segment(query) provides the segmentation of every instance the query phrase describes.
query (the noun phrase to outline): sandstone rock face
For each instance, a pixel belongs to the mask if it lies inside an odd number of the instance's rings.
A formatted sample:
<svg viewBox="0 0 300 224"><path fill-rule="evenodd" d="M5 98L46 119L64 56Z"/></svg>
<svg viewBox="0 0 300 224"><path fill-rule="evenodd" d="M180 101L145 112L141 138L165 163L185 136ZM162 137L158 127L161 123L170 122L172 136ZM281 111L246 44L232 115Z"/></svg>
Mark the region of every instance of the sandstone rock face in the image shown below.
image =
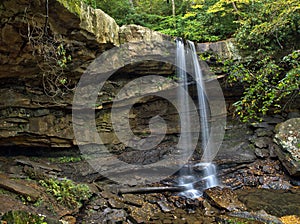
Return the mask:
<svg viewBox="0 0 300 224"><path fill-rule="evenodd" d="M300 127L300 118L293 118L288 120L277 125L275 129L276 133L274 140L281 147L276 149L276 152L278 156L282 163L291 175L296 176L300 176L300 131L299 133Z"/></svg>
<svg viewBox="0 0 300 224"><path fill-rule="evenodd" d="M4 78L13 77L19 79L32 78L37 79L40 75L41 60L47 52L56 54L59 45L63 44L64 48L68 54L72 56L72 66L69 66L72 71L80 71L83 65L95 58L97 54L101 53L105 50L119 45L119 27L113 19L100 10L96 10L75 1L62 0L60 1L53 0L49 2L48 20L45 19L46 15L45 7L46 1L33 2L26 0L20 0L16 1L10 0L5 0L0 3L1 28L0 43L0 61L1 65L0 70L0 78ZM42 48L43 45L49 48Z"/></svg>
<svg viewBox="0 0 300 224"><path fill-rule="evenodd" d="M132 42L145 41L150 41L155 40L159 42L160 41L168 40L171 41L171 37L154 31L148 28L137 25L126 25L121 27L120 28L120 43Z"/></svg>
<svg viewBox="0 0 300 224"><path fill-rule="evenodd" d="M110 118L110 111L114 98L119 90L132 79L146 75L160 75L172 79L174 75L174 64L165 61L161 61L162 57L173 57L170 61L175 60L173 51L175 43L170 37L140 26L132 25L119 27L113 19L100 10L93 9L77 1L65 0L49 0L48 20L46 20L46 0L37 1L21 0L5 0L0 2L0 80L1 84L0 95L0 146L52 147L72 147L77 144L74 137L72 122L72 107L75 88L82 75L93 61L104 54L106 67L101 67L98 76L114 71L113 77L107 81L105 86L101 91L95 104L97 128L103 137L104 144L115 144L117 149L124 149L114 133ZM135 133L146 136L149 134L149 119L156 115L162 116L168 123L167 135L173 135L178 133L178 116L175 109L171 104L159 97L150 97L137 101L133 109L136 114L130 116L130 124ZM152 82L141 85L132 85L126 93L126 99L120 100L116 104L122 114L125 107L133 102L139 91L150 94L160 92L171 99L177 97L173 86L165 82L159 83ZM120 46L128 45L128 51L122 53L118 52ZM140 60L135 59L144 54ZM145 88L149 84L152 88ZM212 50L220 49L211 47ZM138 141L138 145L144 144Z"/></svg>
<svg viewBox="0 0 300 224"><path fill-rule="evenodd" d="M46 1L12 0L6 0L0 2L0 79L1 83L0 106L0 142L1 146L56 147L71 147L77 144L74 139L72 124L72 102L74 94L74 88L77 84L79 79L91 62L104 52L120 45L120 40L132 42L158 40L162 40L165 36L142 27L132 26L120 28L113 19L102 11L93 9L83 4L79 1L63 0L50 0L48 5L49 13L47 22L45 9ZM170 64L147 61L132 65L122 64L122 59L114 53L117 62L107 69L112 70L122 68L119 72L119 77L124 77L115 81L109 81L107 87L102 91L97 108L98 118L97 123L105 138L104 143L113 143L115 138L109 119L109 109L117 88L127 82L125 76L130 74L134 76L144 74L157 74L161 73L167 75L173 73L173 68ZM141 46L137 44L131 51L133 55L141 52ZM131 89L129 95L134 94L135 90ZM151 51L156 48L152 46L147 50ZM153 72L148 66L152 64ZM114 61L108 57L107 61ZM126 55L128 59L132 55Z"/></svg>
<svg viewBox="0 0 300 224"><path fill-rule="evenodd" d="M231 59L236 60L241 59L241 57L236 47L235 46L234 41L233 39L229 39L227 40L215 42L199 43L197 45L197 51L200 53L206 53L204 52L212 53L223 59Z"/></svg>

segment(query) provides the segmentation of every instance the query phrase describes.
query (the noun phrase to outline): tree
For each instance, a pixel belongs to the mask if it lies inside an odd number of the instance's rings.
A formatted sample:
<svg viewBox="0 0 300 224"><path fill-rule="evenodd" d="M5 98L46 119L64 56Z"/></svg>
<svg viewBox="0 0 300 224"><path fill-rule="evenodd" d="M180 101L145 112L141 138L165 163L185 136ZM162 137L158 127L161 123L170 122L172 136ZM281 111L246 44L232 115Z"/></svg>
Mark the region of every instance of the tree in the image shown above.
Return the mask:
<svg viewBox="0 0 300 224"><path fill-rule="evenodd" d="M172 0L172 14L174 18L176 14L175 9L175 0Z"/></svg>
<svg viewBox="0 0 300 224"><path fill-rule="evenodd" d="M236 113L244 122L254 119L259 119L269 112L279 112L286 108L287 103L291 103L296 96L299 95L300 73L300 35L299 31L300 27L300 4L298 0L279 0L275 1L269 0L262 1L256 0L247 5L247 7L240 7L238 23L240 24L234 36L240 49L249 59L249 61L229 63L226 70L230 74L229 81L243 83L244 89L244 93L241 99L234 104L236 108ZM227 8L218 8L224 12Z"/></svg>

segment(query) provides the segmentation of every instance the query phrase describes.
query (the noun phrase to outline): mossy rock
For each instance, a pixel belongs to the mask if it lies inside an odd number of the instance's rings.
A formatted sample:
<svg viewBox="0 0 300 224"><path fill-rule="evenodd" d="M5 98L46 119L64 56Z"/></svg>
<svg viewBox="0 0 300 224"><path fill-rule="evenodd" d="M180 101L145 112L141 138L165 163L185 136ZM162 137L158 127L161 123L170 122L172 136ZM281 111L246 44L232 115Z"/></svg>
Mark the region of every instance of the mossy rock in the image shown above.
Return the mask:
<svg viewBox="0 0 300 224"><path fill-rule="evenodd" d="M1 220L3 223L12 224L46 224L48 223L44 221L45 217L29 213L25 211L9 211L3 215Z"/></svg>

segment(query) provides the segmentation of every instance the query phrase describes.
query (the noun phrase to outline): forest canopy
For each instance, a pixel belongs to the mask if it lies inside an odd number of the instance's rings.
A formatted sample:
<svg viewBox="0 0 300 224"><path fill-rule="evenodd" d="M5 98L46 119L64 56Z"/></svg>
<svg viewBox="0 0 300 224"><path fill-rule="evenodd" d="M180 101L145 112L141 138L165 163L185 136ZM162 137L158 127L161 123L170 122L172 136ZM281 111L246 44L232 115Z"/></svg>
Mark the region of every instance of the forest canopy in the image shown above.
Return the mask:
<svg viewBox="0 0 300 224"><path fill-rule="evenodd" d="M217 41L231 38L235 39L236 44L247 60L239 61L224 61L224 70L228 75L228 84L242 83L245 92L242 98L235 103L236 115L246 122L253 119L259 119L268 112L280 112L293 102L294 98L299 97L300 69L300 0L82 0L87 4L101 9L113 17L119 25L130 24L135 24L144 26L171 36L178 36L198 42Z"/></svg>

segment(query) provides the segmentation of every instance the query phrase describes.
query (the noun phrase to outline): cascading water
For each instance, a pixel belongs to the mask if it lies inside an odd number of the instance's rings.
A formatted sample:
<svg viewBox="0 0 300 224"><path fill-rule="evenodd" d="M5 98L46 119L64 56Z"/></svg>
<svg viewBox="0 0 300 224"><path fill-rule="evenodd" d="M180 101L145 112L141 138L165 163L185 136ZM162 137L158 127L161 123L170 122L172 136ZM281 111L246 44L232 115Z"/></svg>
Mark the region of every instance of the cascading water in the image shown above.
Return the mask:
<svg viewBox="0 0 300 224"><path fill-rule="evenodd" d="M176 54L177 74L178 78L182 84L183 89L180 89L177 94L178 94L178 99L180 103L180 121L182 144L179 146L181 150L189 151L192 141L191 128L190 107L187 94L184 94L184 91L188 91L188 80L186 72L186 60L185 56L186 54L183 41L181 38L177 38L176 43L177 43ZM191 167L187 166L180 170L178 182L179 185L184 187L186 190L182 192L182 196L184 196L192 198L201 196L201 193L193 187L193 183L197 182L198 180L192 173Z"/></svg>
<svg viewBox="0 0 300 224"><path fill-rule="evenodd" d="M203 163L199 163L192 165L187 165L180 170L178 184L186 189L185 191L181 192L181 195L190 198L196 198L202 196L202 190L208 188L219 185L216 175L216 169L215 165L209 162L211 150L210 151L209 136L209 120L208 122L209 114L207 101L205 95L205 87L202 73L196 52L194 43L190 41L187 41L188 49L188 53L190 54L195 75L197 90L201 127L201 139L203 154L202 159ZM176 54L177 73L178 77L184 87L178 91L178 97L181 107L180 119L181 121L181 130L191 130L191 119L189 115L190 106L188 105L188 101L182 91L188 91L188 81L186 69L186 53L183 41L180 37L176 39L177 49ZM192 138L190 132L180 133L185 135L183 143L180 147L183 149L188 148ZM201 170L201 175L199 176L195 170Z"/></svg>
<svg viewBox="0 0 300 224"><path fill-rule="evenodd" d="M191 51L192 58L196 80L198 98L198 102L200 114L201 130L201 138L203 153L202 160L205 162L210 161L211 155L212 150L210 148L210 144L208 144L210 134L209 136L210 129L209 131L208 112L208 106L207 101L205 95L205 85L203 80L203 76L198 59L194 43L190 41L187 41L189 48ZM204 174L204 178L206 181L206 189L218 185L218 181L216 175L216 168L214 164L209 162L205 165Z"/></svg>

